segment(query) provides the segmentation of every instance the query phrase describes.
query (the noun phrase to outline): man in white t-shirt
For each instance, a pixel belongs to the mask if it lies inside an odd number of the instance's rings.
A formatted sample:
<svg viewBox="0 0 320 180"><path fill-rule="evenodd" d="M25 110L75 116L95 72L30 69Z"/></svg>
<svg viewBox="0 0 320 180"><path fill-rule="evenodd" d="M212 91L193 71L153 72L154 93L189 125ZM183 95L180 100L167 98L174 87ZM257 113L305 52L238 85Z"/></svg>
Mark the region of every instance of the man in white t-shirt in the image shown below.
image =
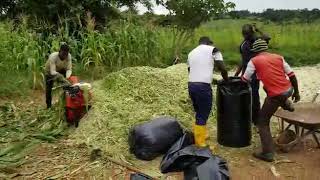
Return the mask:
<svg viewBox="0 0 320 180"><path fill-rule="evenodd" d="M46 100L47 108L50 108L52 104L52 90L54 82L55 79L68 78L71 76L72 72L72 64L71 55L69 52L69 47L67 44L63 44L60 48L59 52L55 52L51 54L50 55L45 65L45 71L46 91Z"/></svg>
<svg viewBox="0 0 320 180"><path fill-rule="evenodd" d="M201 37L199 41L199 46L194 49L189 53L188 58L189 84L188 82L189 95L192 101L194 109L196 114L195 116L196 120L193 129L195 140L195 144L199 147L207 147L206 140L208 137L208 133L206 123L210 114L212 106L212 91L211 84L213 80L213 76L214 64L219 69L224 80L228 81L228 74L225 68L223 61L223 57L221 53L218 49L213 46L213 42L207 37Z"/></svg>

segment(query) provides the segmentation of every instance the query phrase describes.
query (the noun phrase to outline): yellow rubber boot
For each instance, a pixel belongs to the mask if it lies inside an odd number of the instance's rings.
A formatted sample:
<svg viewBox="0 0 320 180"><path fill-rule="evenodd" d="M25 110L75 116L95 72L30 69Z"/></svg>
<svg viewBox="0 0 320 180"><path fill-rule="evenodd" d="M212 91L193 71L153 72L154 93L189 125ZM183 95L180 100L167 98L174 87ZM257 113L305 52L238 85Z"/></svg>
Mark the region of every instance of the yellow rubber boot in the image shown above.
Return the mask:
<svg viewBox="0 0 320 180"><path fill-rule="evenodd" d="M206 126L196 125L196 123L193 127L194 137L196 146L201 147L207 147L206 140L207 133L207 129Z"/></svg>
<svg viewBox="0 0 320 180"><path fill-rule="evenodd" d="M209 148L213 153L216 152L216 146L210 144L210 142L208 143L207 141L207 144ZM209 131L208 127L206 127L206 131L205 140L208 141L209 141Z"/></svg>
<svg viewBox="0 0 320 180"><path fill-rule="evenodd" d="M209 131L207 125L206 128L206 132L205 139L208 140L209 138Z"/></svg>

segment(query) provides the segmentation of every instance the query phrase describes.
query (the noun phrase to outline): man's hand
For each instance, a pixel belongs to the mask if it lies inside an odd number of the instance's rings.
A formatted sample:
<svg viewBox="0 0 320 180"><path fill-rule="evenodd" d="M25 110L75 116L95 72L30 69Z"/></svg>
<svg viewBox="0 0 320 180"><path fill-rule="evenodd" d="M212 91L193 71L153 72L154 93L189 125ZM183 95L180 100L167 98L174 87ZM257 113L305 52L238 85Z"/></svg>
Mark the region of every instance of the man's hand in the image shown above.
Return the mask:
<svg viewBox="0 0 320 180"><path fill-rule="evenodd" d="M294 102L295 103L299 102L301 97L300 96L299 92L294 92L293 96L292 94L292 99Z"/></svg>
<svg viewBox="0 0 320 180"><path fill-rule="evenodd" d="M294 92L292 96L292 100L296 103L296 102L300 101L300 96L298 87L298 83L297 79L295 75L294 75L290 77L290 81L294 89Z"/></svg>
<svg viewBox="0 0 320 180"><path fill-rule="evenodd" d="M234 77L238 77L241 72L241 67L238 67L234 75Z"/></svg>
<svg viewBox="0 0 320 180"><path fill-rule="evenodd" d="M228 79L228 73L223 62L224 61L215 61L215 63L218 69L221 73L221 75L225 81L228 81L229 77Z"/></svg>
<svg viewBox="0 0 320 180"><path fill-rule="evenodd" d="M56 81L63 81L64 77L62 74L58 73L54 76L54 77Z"/></svg>
<svg viewBox="0 0 320 180"><path fill-rule="evenodd" d="M222 79L226 82L229 82L229 77L227 76Z"/></svg>
<svg viewBox="0 0 320 180"><path fill-rule="evenodd" d="M234 77L238 77L242 70L242 62L240 62L237 67L237 69L234 75Z"/></svg>
<svg viewBox="0 0 320 180"><path fill-rule="evenodd" d="M67 85L71 85L71 84L62 74L58 73L59 74L55 75L55 80L60 83Z"/></svg>

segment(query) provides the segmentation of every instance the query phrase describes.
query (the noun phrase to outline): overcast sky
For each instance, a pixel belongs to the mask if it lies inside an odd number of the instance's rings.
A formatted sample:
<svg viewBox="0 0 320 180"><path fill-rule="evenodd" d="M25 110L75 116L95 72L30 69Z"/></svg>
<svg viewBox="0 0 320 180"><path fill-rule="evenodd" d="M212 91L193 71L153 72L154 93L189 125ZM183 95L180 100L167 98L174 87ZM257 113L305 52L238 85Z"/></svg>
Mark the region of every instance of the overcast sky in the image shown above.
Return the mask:
<svg viewBox="0 0 320 180"><path fill-rule="evenodd" d="M262 11L268 8L279 9L302 9L306 8L311 9L316 8L320 9L320 0L227 0L225 1L234 2L236 5L236 9L239 10L259 11Z"/></svg>
<svg viewBox="0 0 320 180"><path fill-rule="evenodd" d="M268 8L279 9L302 9L306 8L311 9L316 8L320 9L320 0L225 0L225 2L234 2L236 5L236 10L247 10L257 12L262 11ZM156 6L153 11L157 14L164 14L167 12L165 8L160 6ZM142 12L146 11L146 9L139 5L138 9Z"/></svg>

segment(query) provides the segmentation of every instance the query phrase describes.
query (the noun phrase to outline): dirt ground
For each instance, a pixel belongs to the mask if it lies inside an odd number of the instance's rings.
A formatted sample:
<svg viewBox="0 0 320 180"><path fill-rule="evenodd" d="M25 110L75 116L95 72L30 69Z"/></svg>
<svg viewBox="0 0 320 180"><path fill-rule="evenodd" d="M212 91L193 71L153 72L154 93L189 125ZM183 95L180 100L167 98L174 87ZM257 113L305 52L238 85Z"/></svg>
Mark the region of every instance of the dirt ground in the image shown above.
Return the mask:
<svg viewBox="0 0 320 180"><path fill-rule="evenodd" d="M11 179L95 179L124 180L129 179L129 175L134 172L128 169L111 162L105 158L99 158L95 161L90 161L90 154L85 146L75 146L69 143L68 140L64 139L54 144L42 144L33 151L33 153L26 157L26 163L20 167L16 168L1 170L6 171L7 175L6 177ZM314 180L319 179L320 163L320 150L314 148L314 144L310 141L304 144L299 146L289 153L285 154L279 154L279 156L285 157L286 161L279 161L275 163L266 163L253 159L249 154L241 157L237 162L229 163L232 179L237 180L270 180L274 179L293 180ZM173 174L166 178L169 179L182 179L183 176L179 174ZM277 178L271 171L271 166L275 166L276 172L281 175ZM137 169L143 169L142 167Z"/></svg>
<svg viewBox="0 0 320 180"><path fill-rule="evenodd" d="M113 180L130 179L129 176L132 171L113 162L104 156L98 156L93 160L88 149L85 145L74 145L66 137L53 144L45 143L41 144L32 151L32 153L25 157L26 162L21 167L9 167L4 169L0 169L0 179L106 179ZM293 180L315 180L320 179L320 150L315 144L312 139L307 139L305 142L300 144L288 153L278 153L278 161L271 163L267 163L256 160L251 156L252 149L243 151L234 158L231 156L227 158L231 174L232 179L237 180L270 180L274 179ZM315 93L320 89L320 65L316 66L299 68L295 69L299 82L302 96L302 101L310 101ZM22 100L15 100L18 106L22 105L26 102L35 102L44 106L44 101L42 92L37 91L32 94L32 97ZM164 179L172 180L175 179L183 179L182 175L174 174ZM144 162L143 165L148 166L149 162ZM139 169L145 169L142 167L133 167ZM4 98L1 102L9 100ZM271 172L272 168L277 172ZM152 165L158 162L151 162Z"/></svg>
<svg viewBox="0 0 320 180"><path fill-rule="evenodd" d="M118 165L103 157L98 157L96 161L92 161L90 153L85 145L74 145L66 139L63 139L56 143L52 144L45 143L40 145L29 155L24 159L26 160L25 164L17 168L9 168L0 170L6 175L0 177L14 179L97 179L124 180L129 179L129 175L133 172L128 169ZM320 150L315 148L314 143L310 140L309 140L294 149L289 153L282 153L278 154L280 160L274 163L267 163L256 160L250 156L251 150L241 156L236 155L238 161L228 161L232 179L240 180L281 179L314 180L319 179L318 176L320 168ZM280 175L277 179L274 174L270 171L273 165ZM182 175L171 175L166 179L182 179ZM149 172L143 171L144 167L134 167L148 174ZM145 165L156 163L154 162L144 162Z"/></svg>

